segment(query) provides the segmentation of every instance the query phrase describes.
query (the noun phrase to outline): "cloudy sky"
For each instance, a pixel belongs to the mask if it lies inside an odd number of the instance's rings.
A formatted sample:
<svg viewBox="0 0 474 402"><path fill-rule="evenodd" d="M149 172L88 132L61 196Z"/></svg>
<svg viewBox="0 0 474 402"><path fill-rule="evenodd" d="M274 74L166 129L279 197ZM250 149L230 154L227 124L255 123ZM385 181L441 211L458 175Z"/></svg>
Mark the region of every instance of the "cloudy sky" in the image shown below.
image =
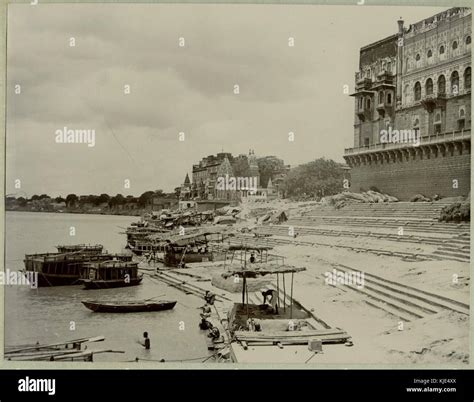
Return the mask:
<svg viewBox="0 0 474 402"><path fill-rule="evenodd" d="M21 190L29 196L39 192L55 195L103 193L138 195L147 190L161 189L171 191L183 181L185 175L200 158L223 150L238 155L254 148L256 155L277 155L293 166L324 156L342 162L343 149L352 145L353 131L353 99L343 92L344 84L353 89L360 47L395 33L400 15L409 24L437 13L444 9L428 7L237 5L137 5L117 4L31 5L9 5L7 43L7 193L18 193L14 186L16 178L21 180ZM83 144L57 144L55 131L64 127L71 129L94 129L97 137L94 148ZM288 142L289 131L295 132L295 142ZM178 141L178 132L185 132L185 142ZM294 47L288 47L288 37L294 37ZM179 38L185 38L185 47L179 47ZM130 180L130 189L124 189L124 180ZM21 85L21 93L15 94L15 85ZM130 85L130 94L123 93L126 85ZM241 93L233 94L236 83ZM73 37L76 45L70 46Z"/></svg>

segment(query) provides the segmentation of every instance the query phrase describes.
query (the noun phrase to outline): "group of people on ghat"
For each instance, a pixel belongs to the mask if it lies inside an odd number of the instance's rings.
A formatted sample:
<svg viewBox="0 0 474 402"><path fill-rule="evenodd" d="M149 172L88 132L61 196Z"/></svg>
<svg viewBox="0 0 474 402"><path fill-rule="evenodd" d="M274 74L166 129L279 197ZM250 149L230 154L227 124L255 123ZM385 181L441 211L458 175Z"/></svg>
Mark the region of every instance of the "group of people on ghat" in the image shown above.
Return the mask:
<svg viewBox="0 0 474 402"><path fill-rule="evenodd" d="M201 315L201 320L198 327L202 330L209 330L208 337L214 340L218 340L220 337L220 333L219 329L215 326L208 320L211 315L211 306L213 306L216 298L215 294L207 290L204 297L206 304L201 307L202 311Z"/></svg>

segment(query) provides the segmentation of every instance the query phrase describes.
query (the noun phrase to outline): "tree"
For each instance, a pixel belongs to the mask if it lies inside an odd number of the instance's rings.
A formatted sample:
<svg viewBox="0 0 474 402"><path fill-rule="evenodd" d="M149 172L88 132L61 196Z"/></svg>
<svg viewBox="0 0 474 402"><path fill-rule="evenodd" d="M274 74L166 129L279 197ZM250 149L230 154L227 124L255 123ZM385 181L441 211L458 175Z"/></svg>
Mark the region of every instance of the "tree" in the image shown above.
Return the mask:
<svg viewBox="0 0 474 402"><path fill-rule="evenodd" d="M27 201L24 197L20 197L16 200L19 206L24 207L27 205Z"/></svg>
<svg viewBox="0 0 474 402"><path fill-rule="evenodd" d="M102 194L98 197L99 203L108 203L110 201L110 197L109 195L104 193L105 194Z"/></svg>
<svg viewBox="0 0 474 402"><path fill-rule="evenodd" d="M61 203L66 201L65 199L60 196L59 196L55 198L55 202L57 203Z"/></svg>
<svg viewBox="0 0 474 402"><path fill-rule="evenodd" d="M284 180L282 187L287 196L304 196L321 197L336 194L343 190L343 171L341 165L332 160L328 160L324 158L321 158L316 160L296 167L290 171Z"/></svg>
<svg viewBox="0 0 474 402"><path fill-rule="evenodd" d="M79 199L76 194L68 194L66 198L66 206L69 207L75 207Z"/></svg>
<svg viewBox="0 0 474 402"><path fill-rule="evenodd" d="M235 177L249 177L250 173L250 169L249 165L248 160L247 158L240 158L240 157L235 159L233 165L232 163L233 172Z"/></svg>
<svg viewBox="0 0 474 402"><path fill-rule="evenodd" d="M125 203L126 201L122 194L117 194L117 195L111 198L109 202L109 206L112 208L114 208L120 205L126 204Z"/></svg>
<svg viewBox="0 0 474 402"><path fill-rule="evenodd" d="M148 191L144 193L138 198L138 205L143 208L150 204L155 193L154 191ZM164 193L160 190L156 190L161 192L160 193L160 194Z"/></svg>
<svg viewBox="0 0 474 402"><path fill-rule="evenodd" d="M125 200L127 204L134 203L138 201L138 198L133 196L134 195L128 195Z"/></svg>
<svg viewBox="0 0 474 402"><path fill-rule="evenodd" d="M260 178L260 184L262 187L266 187L270 178L273 179L275 174L282 171L284 168L284 161L275 157L265 157L257 159L257 162L259 170Z"/></svg>

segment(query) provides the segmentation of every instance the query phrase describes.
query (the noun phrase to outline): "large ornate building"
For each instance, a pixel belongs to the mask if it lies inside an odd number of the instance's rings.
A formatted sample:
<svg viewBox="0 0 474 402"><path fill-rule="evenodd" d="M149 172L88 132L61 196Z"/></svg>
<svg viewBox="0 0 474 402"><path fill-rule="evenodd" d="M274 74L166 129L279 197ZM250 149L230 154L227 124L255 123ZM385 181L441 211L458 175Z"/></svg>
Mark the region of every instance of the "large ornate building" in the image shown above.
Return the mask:
<svg viewBox="0 0 474 402"><path fill-rule="evenodd" d="M253 150L250 150L248 155L242 154L236 157L229 153L222 152L215 155L210 155L201 159L198 163L193 165L192 170L192 183L187 173L183 184L179 188L179 198L182 200L206 200L229 201L240 201L244 198L248 199L253 198L275 198L281 195L279 188L285 176L289 169L289 166L284 165L283 161L273 156L269 156L260 158L261 161L277 166L281 166L281 169L273 169L271 175L265 183L261 184L261 174L257 158ZM222 188L218 184L218 180L224 178L235 178L237 183L244 183L251 186L241 186L238 188Z"/></svg>
<svg viewBox="0 0 474 402"><path fill-rule="evenodd" d="M351 169L351 189L355 192L375 188L405 200L416 194L448 196L467 195L470 191L471 93L471 8L453 8L405 28L403 20L398 20L398 33L366 46L360 50L359 70L355 77L355 104L354 147L345 150L344 158ZM388 140L382 134L388 132L398 133ZM413 142L406 136L397 136L399 132L412 135Z"/></svg>

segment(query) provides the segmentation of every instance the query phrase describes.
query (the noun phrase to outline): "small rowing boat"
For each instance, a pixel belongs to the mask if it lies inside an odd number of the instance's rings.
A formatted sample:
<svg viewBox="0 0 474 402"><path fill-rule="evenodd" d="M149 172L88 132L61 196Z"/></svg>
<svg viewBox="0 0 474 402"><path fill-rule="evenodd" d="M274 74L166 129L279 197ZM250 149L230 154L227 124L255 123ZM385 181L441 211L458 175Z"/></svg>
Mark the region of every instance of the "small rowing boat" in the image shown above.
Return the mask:
<svg viewBox="0 0 474 402"><path fill-rule="evenodd" d="M175 301L167 301L163 300L157 301L149 301L143 300L141 301L118 301L114 302L112 301L108 302L92 301L82 301L83 304L89 309L95 312L122 313L142 312L157 311L161 311L173 309L177 302Z"/></svg>

